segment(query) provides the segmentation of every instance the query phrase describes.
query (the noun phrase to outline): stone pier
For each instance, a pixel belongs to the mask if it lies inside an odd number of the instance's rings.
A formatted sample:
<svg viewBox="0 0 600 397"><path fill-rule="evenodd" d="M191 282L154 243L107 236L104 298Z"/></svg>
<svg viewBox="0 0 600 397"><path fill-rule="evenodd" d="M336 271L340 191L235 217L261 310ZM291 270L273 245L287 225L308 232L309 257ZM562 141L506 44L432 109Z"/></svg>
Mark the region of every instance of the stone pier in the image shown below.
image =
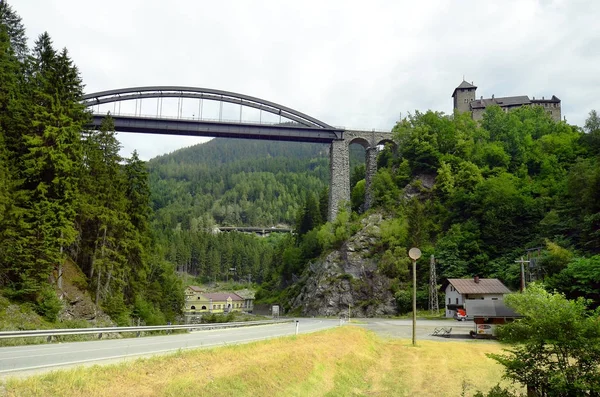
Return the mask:
<svg viewBox="0 0 600 397"><path fill-rule="evenodd" d="M333 140L330 146L330 176L328 220L333 221L342 206L350 206L350 176L349 153L349 146L354 143L362 145L365 149L366 186L365 187L365 210L369 209L373 203L372 188L373 177L377 171L377 160L378 146L389 142L393 143L391 132L357 131L344 131L342 140Z"/></svg>

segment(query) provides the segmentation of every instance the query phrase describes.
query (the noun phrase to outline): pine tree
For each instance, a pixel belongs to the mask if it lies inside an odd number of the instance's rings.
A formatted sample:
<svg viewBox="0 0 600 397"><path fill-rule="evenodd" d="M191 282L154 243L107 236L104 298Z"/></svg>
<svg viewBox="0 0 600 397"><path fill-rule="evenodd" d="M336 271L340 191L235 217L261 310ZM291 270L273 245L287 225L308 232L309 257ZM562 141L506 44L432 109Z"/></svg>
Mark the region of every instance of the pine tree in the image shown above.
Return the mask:
<svg viewBox="0 0 600 397"><path fill-rule="evenodd" d="M0 0L0 30L3 30L7 35L9 39L11 51L12 51L19 61L23 62L28 55L27 40L25 33L25 29L20 18L17 13L13 11L11 6L4 0Z"/></svg>

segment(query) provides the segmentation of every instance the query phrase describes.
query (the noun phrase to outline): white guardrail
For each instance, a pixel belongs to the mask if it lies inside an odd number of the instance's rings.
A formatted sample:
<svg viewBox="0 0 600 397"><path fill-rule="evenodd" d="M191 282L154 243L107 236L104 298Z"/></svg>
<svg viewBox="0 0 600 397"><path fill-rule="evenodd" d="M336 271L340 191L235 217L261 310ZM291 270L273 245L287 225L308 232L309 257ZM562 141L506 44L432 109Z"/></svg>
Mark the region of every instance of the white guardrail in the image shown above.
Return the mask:
<svg viewBox="0 0 600 397"><path fill-rule="evenodd" d="M139 336L141 332L158 331L189 330L187 331L196 330L222 328L229 328L283 323L295 321L292 319L285 319L283 320L274 320L252 321L240 322L218 323L196 324L174 325L144 326L116 327L83 328L63 329L35 330L5 331L0 331L0 339L20 338L29 337L46 337L51 338L55 336L70 335L98 334L99 339L104 334L130 332L135 332Z"/></svg>

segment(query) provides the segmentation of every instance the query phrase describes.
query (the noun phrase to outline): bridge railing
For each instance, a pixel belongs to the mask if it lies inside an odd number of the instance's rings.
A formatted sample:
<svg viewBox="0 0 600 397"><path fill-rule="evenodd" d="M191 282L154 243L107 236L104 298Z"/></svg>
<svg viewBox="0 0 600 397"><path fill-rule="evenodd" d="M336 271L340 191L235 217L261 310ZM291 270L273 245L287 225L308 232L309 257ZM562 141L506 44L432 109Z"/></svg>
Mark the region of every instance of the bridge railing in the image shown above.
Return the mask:
<svg viewBox="0 0 600 397"><path fill-rule="evenodd" d="M130 117L154 119L182 120L187 121L200 121L211 122L234 123L239 123L257 125L262 125L275 126L279 125L283 126L288 125L296 127L307 127L292 121L271 122L267 121L248 120L232 119L222 119L204 118L184 116L161 115L151 114L127 113L111 113L111 116L116 117ZM97 112L93 112L93 115L98 116L106 116L106 113Z"/></svg>
<svg viewBox="0 0 600 397"><path fill-rule="evenodd" d="M295 321L291 319L281 319L279 320L274 320L252 321L240 322L218 323L198 324L172 325L146 326L116 327L83 328L63 329L35 330L5 331L0 331L0 339L5 339L35 337L46 337L51 338L56 336L69 335L74 335L97 334L101 338L103 334L133 332L139 335L141 332L160 331L187 330L202 330L218 328L230 328L261 325L276 324Z"/></svg>

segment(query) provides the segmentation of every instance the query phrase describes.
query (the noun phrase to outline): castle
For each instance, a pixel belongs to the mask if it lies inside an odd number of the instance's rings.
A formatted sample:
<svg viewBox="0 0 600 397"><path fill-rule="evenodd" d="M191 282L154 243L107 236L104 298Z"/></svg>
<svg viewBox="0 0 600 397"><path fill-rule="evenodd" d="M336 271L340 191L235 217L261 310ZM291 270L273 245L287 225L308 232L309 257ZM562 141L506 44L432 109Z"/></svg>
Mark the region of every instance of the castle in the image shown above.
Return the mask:
<svg viewBox="0 0 600 397"><path fill-rule="evenodd" d="M486 107L493 105L498 105L506 112L518 107L525 106L543 106L551 116L554 121L561 121L561 100L554 95L549 99L537 99L534 97L531 99L527 96L497 97L485 98L476 99L476 86L463 80L461 84L455 88L452 96L454 109L463 112L470 112L474 120L481 120Z"/></svg>

